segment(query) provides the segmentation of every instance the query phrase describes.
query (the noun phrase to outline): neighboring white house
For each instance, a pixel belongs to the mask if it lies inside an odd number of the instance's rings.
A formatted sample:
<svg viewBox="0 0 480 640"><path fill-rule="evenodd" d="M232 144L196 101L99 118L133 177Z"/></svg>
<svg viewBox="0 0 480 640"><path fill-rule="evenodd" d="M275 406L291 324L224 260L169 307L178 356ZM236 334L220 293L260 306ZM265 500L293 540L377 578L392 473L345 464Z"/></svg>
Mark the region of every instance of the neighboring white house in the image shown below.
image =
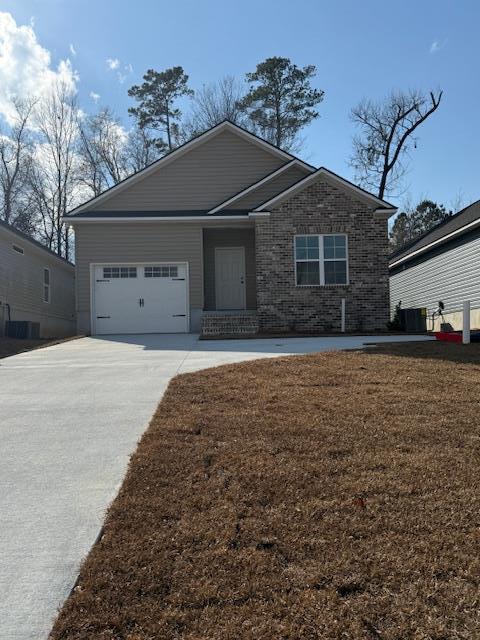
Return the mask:
<svg viewBox="0 0 480 640"><path fill-rule="evenodd" d="M74 266L31 238L5 223L0 221L0 335L4 334L6 320L36 322L40 324L40 337L45 338L75 335L75 299Z"/></svg>
<svg viewBox="0 0 480 640"><path fill-rule="evenodd" d="M390 293L391 311L401 301L402 307L425 307L430 318L427 323L427 329L439 329L442 321L450 323L454 329L462 329L462 306L464 301L471 301L471 327L480 327L480 201L476 201L391 256L389 264L390 278ZM433 328L431 314L438 309L439 301L445 304L444 319L437 317Z"/></svg>

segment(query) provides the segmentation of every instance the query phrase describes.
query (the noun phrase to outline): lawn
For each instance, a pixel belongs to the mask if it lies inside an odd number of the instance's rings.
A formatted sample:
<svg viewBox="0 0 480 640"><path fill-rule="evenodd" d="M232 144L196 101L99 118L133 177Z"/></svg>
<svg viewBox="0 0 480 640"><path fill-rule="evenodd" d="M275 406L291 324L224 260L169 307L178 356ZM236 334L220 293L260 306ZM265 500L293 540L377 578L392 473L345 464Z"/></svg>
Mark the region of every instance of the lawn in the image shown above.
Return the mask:
<svg viewBox="0 0 480 640"><path fill-rule="evenodd" d="M122 488L108 513L103 534L85 561L76 588L64 606L52 632L52 639L181 640L353 639L358 640L450 640L480 638L480 391L480 345L429 344L385 346L373 351L333 353L250 362L176 377L170 386L134 456Z"/></svg>

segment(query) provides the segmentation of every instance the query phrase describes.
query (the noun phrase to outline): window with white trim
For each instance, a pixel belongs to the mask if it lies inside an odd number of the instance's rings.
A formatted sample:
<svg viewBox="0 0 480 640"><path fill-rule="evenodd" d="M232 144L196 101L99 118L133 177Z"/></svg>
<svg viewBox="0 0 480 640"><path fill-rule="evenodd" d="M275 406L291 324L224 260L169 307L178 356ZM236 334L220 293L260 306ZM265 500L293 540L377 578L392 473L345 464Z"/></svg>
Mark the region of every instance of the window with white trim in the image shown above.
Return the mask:
<svg viewBox="0 0 480 640"><path fill-rule="evenodd" d="M12 249L16 252L23 255L24 253L24 252L23 248L18 245L14 244L12 244Z"/></svg>
<svg viewBox="0 0 480 640"><path fill-rule="evenodd" d="M144 267L144 274L145 278L155 278L159 277L174 278L178 277L178 267L174 265L163 265L161 266L148 266Z"/></svg>
<svg viewBox="0 0 480 640"><path fill-rule="evenodd" d="M128 278L137 278L137 267L114 267L109 266L107 267L103 267L103 279Z"/></svg>
<svg viewBox="0 0 480 640"><path fill-rule="evenodd" d="M347 236L343 234L325 234L321 235L299 235L295 237L295 254L296 282L297 286L346 285L348 280Z"/></svg>
<svg viewBox="0 0 480 640"><path fill-rule="evenodd" d="M43 271L43 300L46 304L50 302L50 271L48 268L44 268Z"/></svg>

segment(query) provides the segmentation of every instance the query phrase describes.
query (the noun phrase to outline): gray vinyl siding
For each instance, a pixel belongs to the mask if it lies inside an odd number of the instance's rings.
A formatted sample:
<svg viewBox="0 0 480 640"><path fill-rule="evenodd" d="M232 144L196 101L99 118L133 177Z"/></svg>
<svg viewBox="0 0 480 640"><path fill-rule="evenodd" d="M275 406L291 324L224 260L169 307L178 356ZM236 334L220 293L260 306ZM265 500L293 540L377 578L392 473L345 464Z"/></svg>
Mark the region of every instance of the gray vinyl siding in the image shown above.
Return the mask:
<svg viewBox="0 0 480 640"><path fill-rule="evenodd" d="M284 164L286 160L282 159L247 140L228 131L224 131L163 166L150 175L127 187L109 199L94 206L97 211L198 210L211 208L267 175Z"/></svg>
<svg viewBox="0 0 480 640"><path fill-rule="evenodd" d="M464 301L470 300L472 309L480 308L480 238L475 238L467 243L445 251L421 263L405 269L390 276L390 291L391 311L400 300L403 307L426 307L430 313L437 309L439 300L443 301L445 305L445 313L460 311Z"/></svg>
<svg viewBox="0 0 480 640"><path fill-rule="evenodd" d="M90 331L90 264L95 263L136 263L173 261L189 263L189 297L191 309L201 309L203 305L202 250L202 226L198 223L151 223L123 223L107 224L96 223L78 225L75 230L77 287L77 309L83 330Z"/></svg>
<svg viewBox="0 0 480 640"><path fill-rule="evenodd" d="M252 209L262 204L291 186L306 176L310 173L307 169L303 169L297 166L286 170L277 177L270 180L258 188L247 194L242 198L237 201L227 208L236 209Z"/></svg>
<svg viewBox="0 0 480 640"><path fill-rule="evenodd" d="M256 278L255 255L255 232L254 228L243 229L237 228L232 229L204 229L203 236L204 240L204 267L205 293L204 297L205 303L205 310L216 310L215 293L215 247L237 247L241 246L245 248L245 274L246 296L246 309L256 309L257 304L256 299Z"/></svg>
<svg viewBox="0 0 480 640"><path fill-rule="evenodd" d="M10 316L12 320L27 320L40 323L41 337L61 337L75 333L75 299L74 266L60 260L47 251L3 227L0 227L0 334L3 334L4 322L8 319L7 304L10 305ZM44 268L50 269L50 300L47 304L43 299L44 291L43 286ZM17 245L23 249L23 254L14 251L12 245Z"/></svg>

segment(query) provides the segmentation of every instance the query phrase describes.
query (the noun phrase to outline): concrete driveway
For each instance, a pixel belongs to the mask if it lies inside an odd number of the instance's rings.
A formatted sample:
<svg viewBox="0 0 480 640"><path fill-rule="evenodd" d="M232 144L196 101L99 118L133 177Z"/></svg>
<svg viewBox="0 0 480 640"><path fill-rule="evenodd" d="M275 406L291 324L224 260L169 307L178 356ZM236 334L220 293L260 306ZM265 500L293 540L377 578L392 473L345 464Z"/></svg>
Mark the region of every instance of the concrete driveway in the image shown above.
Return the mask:
<svg viewBox="0 0 480 640"><path fill-rule="evenodd" d="M39 640L47 636L58 608L67 596L75 580L81 560L87 554L99 531L107 507L116 494L128 464L128 460L171 378L180 372L192 371L217 365L264 357L362 347L364 342L404 340L409 336L272 339L221 341L199 341L195 335L141 335L81 339L0 360L0 519L0 639L5 640Z"/></svg>

